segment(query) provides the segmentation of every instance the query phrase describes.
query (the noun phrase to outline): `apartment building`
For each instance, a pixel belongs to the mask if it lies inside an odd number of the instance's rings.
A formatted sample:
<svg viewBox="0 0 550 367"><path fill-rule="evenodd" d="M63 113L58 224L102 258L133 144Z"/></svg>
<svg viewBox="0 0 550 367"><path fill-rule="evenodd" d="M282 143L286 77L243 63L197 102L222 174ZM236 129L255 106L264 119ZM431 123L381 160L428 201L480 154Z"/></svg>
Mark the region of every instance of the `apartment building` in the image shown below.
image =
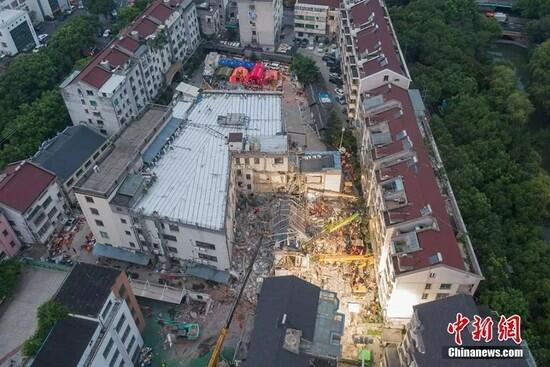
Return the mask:
<svg viewBox="0 0 550 367"><path fill-rule="evenodd" d="M512 340L498 341L498 316L485 307L476 305L473 298L469 295L461 294L414 306L414 313L406 328L406 332L402 342L399 346L386 348L386 352L382 362L382 367L402 367L406 366L429 367L433 366L474 367L488 366L488 359L451 359L443 357L447 348L456 345L453 334L447 332L448 324L455 322L457 313L460 313L471 321L461 334L463 347L482 347L487 348L518 347ZM484 318L488 316L494 319L493 324L493 337L491 341L476 341L472 340L471 326L475 315ZM490 365L502 367L524 367L536 365L526 343L522 343L520 348L523 350L524 358L492 360Z"/></svg>
<svg viewBox="0 0 550 367"><path fill-rule="evenodd" d="M10 224L8 220L2 211L0 211L0 262L4 260L15 256L19 251L21 247L21 243Z"/></svg>
<svg viewBox="0 0 550 367"><path fill-rule="evenodd" d="M35 24L53 18L60 13L70 8L67 0L2 0L0 3L0 9L7 9L18 10L26 12L33 24Z"/></svg>
<svg viewBox="0 0 550 367"><path fill-rule="evenodd" d="M27 244L46 244L56 230L63 226L67 218L66 213L68 206L64 195L57 182L54 174L28 161L21 161L8 165L0 175L0 207L9 224L20 241Z"/></svg>
<svg viewBox="0 0 550 367"><path fill-rule="evenodd" d="M0 54L13 56L20 52L27 51L32 49L39 44L34 28L28 15L25 11L19 10L4 9L0 11Z"/></svg>
<svg viewBox="0 0 550 367"><path fill-rule="evenodd" d="M254 328L248 344L241 349L248 351L243 366L248 367L254 367L258 366L271 367L336 366L341 354L341 346L340 341L343 334L345 322L345 315L338 313L339 303L336 293L325 290L294 276L268 277L263 282L254 318Z"/></svg>
<svg viewBox="0 0 550 367"><path fill-rule="evenodd" d="M308 151L298 157L300 178L305 188L309 190L324 191L341 192L343 183L341 157L339 151Z"/></svg>
<svg viewBox="0 0 550 367"><path fill-rule="evenodd" d="M228 272L230 266L236 199L236 168L232 168L229 138L232 133L241 133L241 150L250 149L243 142L253 142L266 136L274 136L284 131L281 113L281 93L212 91L201 95L194 102L180 101L170 110L151 106L142 117L126 128L114 142L114 148L98 166L96 171L82 181L75 190L78 202L98 242L130 251L157 255L162 260Z"/></svg>
<svg viewBox="0 0 550 367"><path fill-rule="evenodd" d="M387 10L382 1L363 1L357 2L345 1L340 13L339 41L344 88L346 97L348 118L355 121L358 117L359 106L361 102L360 95L386 84L391 84L407 89L411 80L409 72L404 59Z"/></svg>
<svg viewBox="0 0 550 367"><path fill-rule="evenodd" d="M249 46L255 48L261 48L267 51L275 51L278 42L282 27L283 9L282 0L237 0L240 41L242 47Z"/></svg>
<svg viewBox="0 0 550 367"><path fill-rule="evenodd" d="M125 273L120 270L82 263L78 263L72 270L53 299L68 307L71 311L68 317L58 322L47 337L31 365L35 367L76 367L134 366L137 362L144 342L141 335L145 325L144 318Z"/></svg>
<svg viewBox="0 0 550 367"><path fill-rule="evenodd" d="M337 37L338 25L338 14L340 5L340 1L336 0L297 0L294 7L294 25L295 37L300 38L306 38L313 42L317 42L326 38L333 39Z"/></svg>
<svg viewBox="0 0 550 367"><path fill-rule="evenodd" d="M198 13L199 26L201 33L205 35L214 35L218 34L221 29L222 10L221 5L216 1L204 2L200 2L196 3L197 15Z"/></svg>
<svg viewBox="0 0 550 367"><path fill-rule="evenodd" d="M83 177L89 174L96 165L102 158L110 146L110 142L103 136L91 129L82 125L77 126L69 126L52 138L42 143L38 151L31 159L34 163L55 174L59 184L68 198L72 203L76 203L76 198L73 191L75 184Z"/></svg>
<svg viewBox="0 0 550 367"><path fill-rule="evenodd" d="M124 126L141 114L147 104L154 100L165 85L170 83L174 75L181 67L181 63L194 52L200 42L200 35L195 4L190 0L157 0L147 8L130 27L92 60L83 70L72 73L60 86L64 100L74 125L83 124L107 136L113 136Z"/></svg>
<svg viewBox="0 0 550 367"><path fill-rule="evenodd" d="M409 89L410 78L387 11L382 2L365 1L346 5L341 12L341 24L340 43L346 95L348 102L348 115L358 129L363 190L369 215L369 230L375 254L375 267L377 274L379 298L385 320L388 324L398 326L406 324L412 315L414 305L458 294L473 294L483 277L450 185L446 177L428 124L422 99L418 91Z"/></svg>

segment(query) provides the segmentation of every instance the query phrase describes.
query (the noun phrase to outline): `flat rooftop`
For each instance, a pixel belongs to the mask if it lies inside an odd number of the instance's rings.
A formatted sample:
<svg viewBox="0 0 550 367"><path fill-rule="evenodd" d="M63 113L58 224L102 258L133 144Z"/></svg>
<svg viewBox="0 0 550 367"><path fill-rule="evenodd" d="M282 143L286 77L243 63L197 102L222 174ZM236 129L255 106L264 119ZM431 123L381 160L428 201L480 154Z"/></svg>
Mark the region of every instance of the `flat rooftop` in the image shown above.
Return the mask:
<svg viewBox="0 0 550 367"><path fill-rule="evenodd" d="M158 178L142 198L133 208L147 215L155 214L177 222L214 230L224 229L230 170L230 156L227 142L230 133L242 133L245 140L255 137L274 136L285 131L282 119L282 94L275 92L237 92L215 91L201 94L193 106L186 112L186 116L173 116L184 120L179 131L162 155L150 169ZM174 108L175 112L182 109L179 102Z"/></svg>
<svg viewBox="0 0 550 367"><path fill-rule="evenodd" d="M93 172L78 185L77 191L82 192L89 192L105 196L108 196L113 189L120 184L125 177L128 169L135 160L139 156L139 152L145 147L152 137L162 126L167 120L163 117L169 109L166 107L154 105L150 106L140 118L130 123L121 133L118 138L114 141L112 150Z"/></svg>

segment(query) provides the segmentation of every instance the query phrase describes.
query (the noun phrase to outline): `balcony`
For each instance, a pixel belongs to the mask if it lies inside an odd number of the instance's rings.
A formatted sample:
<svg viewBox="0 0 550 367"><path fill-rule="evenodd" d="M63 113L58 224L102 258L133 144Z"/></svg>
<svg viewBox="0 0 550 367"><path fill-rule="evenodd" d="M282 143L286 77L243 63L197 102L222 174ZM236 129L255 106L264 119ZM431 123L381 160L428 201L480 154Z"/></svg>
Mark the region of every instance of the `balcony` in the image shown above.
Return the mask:
<svg viewBox="0 0 550 367"><path fill-rule="evenodd" d="M417 251L421 249L419 243L417 235L415 231L414 231L399 235L393 238L392 239L392 255L402 253L407 253Z"/></svg>

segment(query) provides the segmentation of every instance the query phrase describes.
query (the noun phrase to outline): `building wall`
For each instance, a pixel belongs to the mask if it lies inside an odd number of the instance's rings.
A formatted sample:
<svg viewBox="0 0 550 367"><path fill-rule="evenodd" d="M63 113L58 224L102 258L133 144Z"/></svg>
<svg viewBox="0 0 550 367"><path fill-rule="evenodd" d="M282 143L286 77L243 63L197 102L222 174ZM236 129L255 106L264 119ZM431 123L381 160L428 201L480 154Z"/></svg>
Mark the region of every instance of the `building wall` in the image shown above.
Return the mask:
<svg viewBox="0 0 550 367"><path fill-rule="evenodd" d="M14 257L19 251L21 247L21 242L20 242L4 214L0 211L0 261L6 258Z"/></svg>
<svg viewBox="0 0 550 367"><path fill-rule="evenodd" d="M219 231L213 231L194 226L184 225L160 219L159 227L153 223L153 219L150 218L146 220L151 223L146 226L149 228L160 228L158 235L161 239L162 243L162 247L166 248L167 254L166 256L178 260L185 260L211 266L221 270L230 270L230 254L228 250L227 241L225 230ZM214 245L213 249L204 247L210 245ZM216 257L210 260L209 256ZM208 244L201 246L201 243Z"/></svg>
<svg viewBox="0 0 550 367"><path fill-rule="evenodd" d="M298 1L295 6L294 19L295 32L299 38L308 38L314 40L321 38L328 34L328 29L327 25L328 17L328 6L306 4L302 4Z"/></svg>
<svg viewBox="0 0 550 367"><path fill-rule="evenodd" d="M132 289L127 276L125 272L121 272L120 276L117 279L113 286L112 291L118 299L124 299L129 308L135 323L140 333L142 332L145 326L145 322L143 314L135 296Z"/></svg>
<svg viewBox="0 0 550 367"><path fill-rule="evenodd" d="M381 306L384 311L386 321L395 325L405 325L409 320L413 313L413 306L419 304L435 300L440 295L439 297L454 295L458 293L465 293L473 295L479 284L480 278L470 273L453 269L443 265L437 265L430 268L397 276L390 275L386 276L387 268L379 269L380 274L379 289L379 297ZM450 288L441 289L442 284L446 285L451 284Z"/></svg>
<svg viewBox="0 0 550 367"><path fill-rule="evenodd" d="M112 291L102 311L102 312L109 307L109 311L105 318L99 317L107 326L107 330L100 341L100 345L91 363L91 367L119 366L122 359L125 366L133 366L136 356L143 345L143 340L139 330L135 323L128 305L124 300L120 301ZM117 326L122 319L124 319L119 329L117 331ZM118 307L115 307L115 302L120 302ZM128 327L129 332L124 336Z"/></svg>
<svg viewBox="0 0 550 367"><path fill-rule="evenodd" d="M342 187L342 177L341 170L339 173L338 171L334 172L326 171L328 172L309 172L304 174L305 184L306 188L311 188L311 189L327 191L340 192Z"/></svg>
<svg viewBox="0 0 550 367"><path fill-rule="evenodd" d="M264 1L252 1L238 0L238 12L240 40L242 46L261 47L268 51L273 51L278 40L282 24L282 0Z"/></svg>
<svg viewBox="0 0 550 367"><path fill-rule="evenodd" d="M26 12L22 12L20 16L14 18L8 23L4 23L0 24L0 54L15 55L23 50L18 49L14 40L12 36L12 31L20 26L25 22L28 31L34 41L34 44L31 48L39 44L36 33L33 27L31 20Z"/></svg>
<svg viewBox="0 0 550 367"><path fill-rule="evenodd" d="M287 174L289 171L289 162L288 155L282 154L272 154L248 152L248 153L235 154L231 165L235 175L236 189L241 192L275 192L287 185L288 179ZM275 163L277 159L282 161L279 163Z"/></svg>

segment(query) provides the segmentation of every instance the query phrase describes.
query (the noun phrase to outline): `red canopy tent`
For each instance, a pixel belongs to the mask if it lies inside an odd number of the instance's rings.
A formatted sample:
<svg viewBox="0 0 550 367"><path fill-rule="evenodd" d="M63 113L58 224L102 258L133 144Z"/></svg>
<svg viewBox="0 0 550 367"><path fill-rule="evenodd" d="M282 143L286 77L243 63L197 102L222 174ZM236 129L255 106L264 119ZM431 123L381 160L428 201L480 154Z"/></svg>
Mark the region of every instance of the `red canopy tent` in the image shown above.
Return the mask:
<svg viewBox="0 0 550 367"><path fill-rule="evenodd" d="M259 62L255 64L251 71L249 75L249 81L253 81L257 84L261 84L263 80L264 76L265 68L264 64Z"/></svg>

